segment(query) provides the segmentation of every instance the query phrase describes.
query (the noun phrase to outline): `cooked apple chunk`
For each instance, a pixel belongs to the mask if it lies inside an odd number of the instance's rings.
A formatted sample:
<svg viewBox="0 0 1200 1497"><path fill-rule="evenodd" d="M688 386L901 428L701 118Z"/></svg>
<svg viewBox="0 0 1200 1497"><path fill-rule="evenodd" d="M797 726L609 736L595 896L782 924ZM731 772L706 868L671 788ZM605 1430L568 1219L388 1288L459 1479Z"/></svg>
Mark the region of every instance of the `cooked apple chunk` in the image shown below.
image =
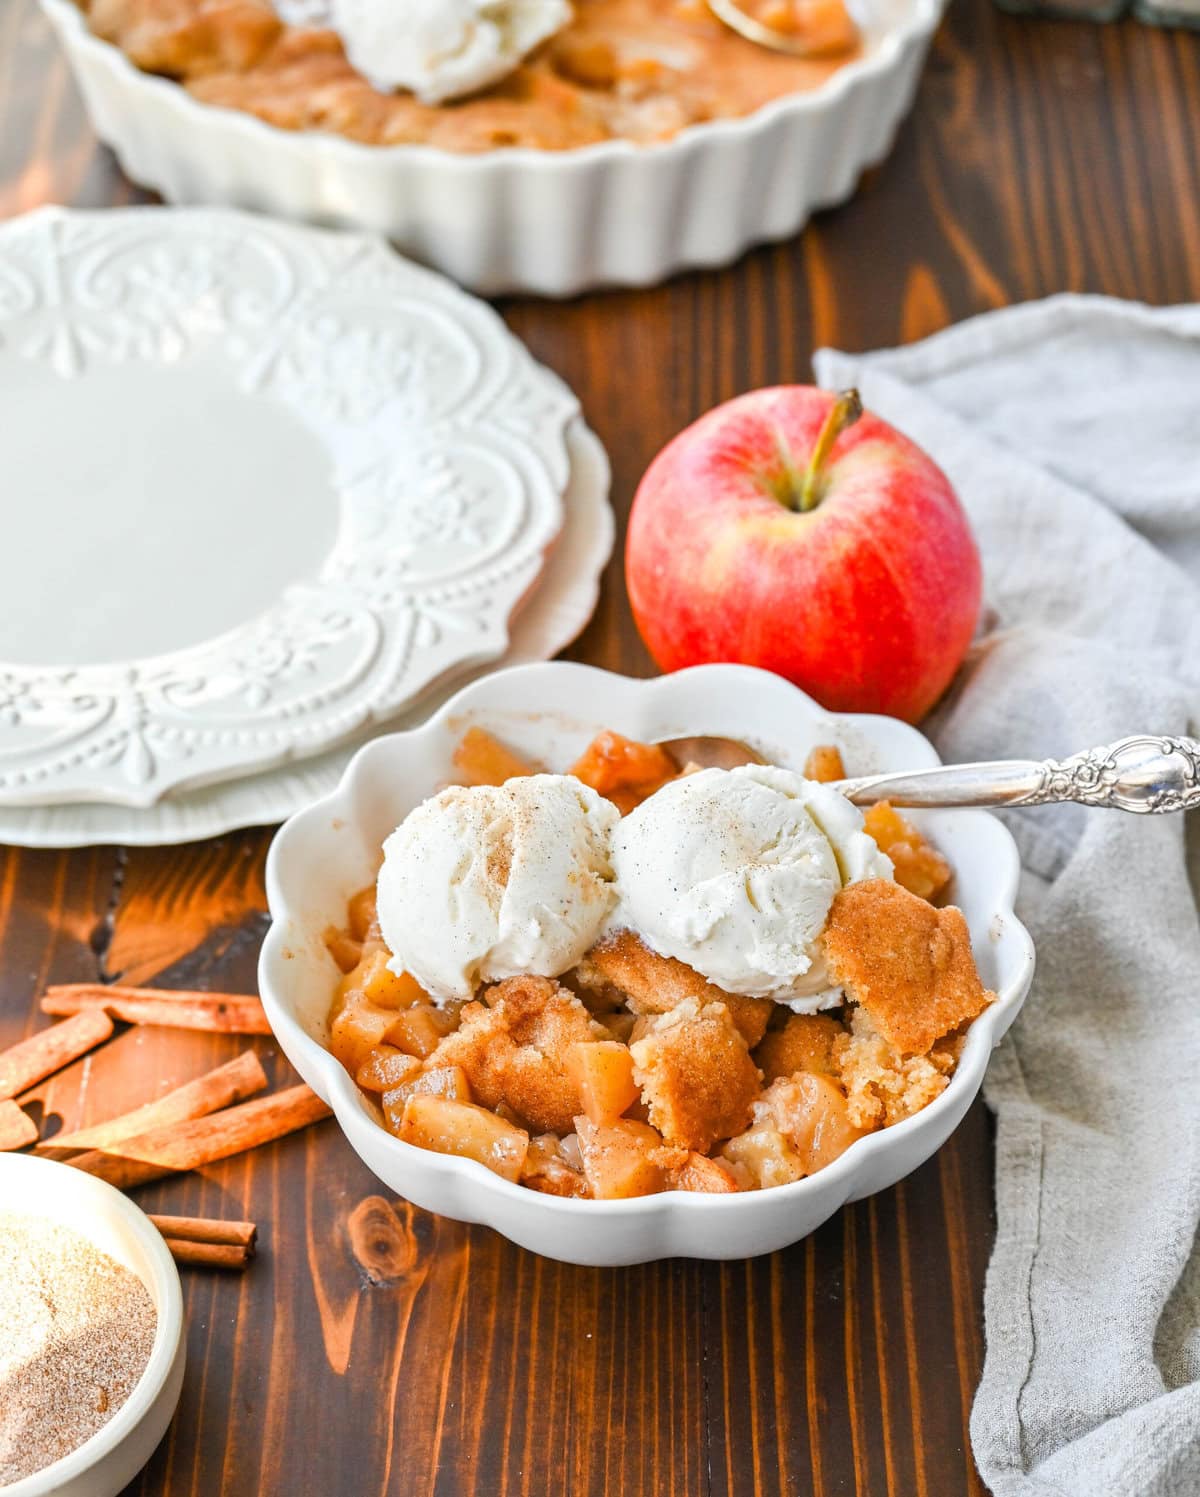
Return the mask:
<svg viewBox="0 0 1200 1497"><path fill-rule="evenodd" d="M355 975L356 984L368 1000L380 1006L397 1010L409 1008L420 1003L429 1004L430 999L418 982L408 973L395 974L389 967L390 954L384 947L380 946L364 952L364 957Z"/></svg>
<svg viewBox="0 0 1200 1497"><path fill-rule="evenodd" d="M731 995L712 984L687 964L654 952L635 932L624 929L616 931L594 946L577 969L577 976L584 986L616 989L635 1014L661 1014L690 998L702 1004L721 1001L750 1048L762 1039L775 1006L770 999Z"/></svg>
<svg viewBox="0 0 1200 1497"><path fill-rule="evenodd" d="M380 1007L367 1001L358 994L348 1000L332 1020L330 1031L330 1048L335 1058L354 1076L375 1047L384 1043L397 1016L393 1010Z"/></svg>
<svg viewBox="0 0 1200 1497"><path fill-rule="evenodd" d="M869 1016L889 1044L904 1054L925 1054L939 1038L980 1013L995 997L983 987L974 961L966 921L956 907L937 909L889 880L869 880L847 886L835 896L822 940L830 973Z"/></svg>
<svg viewBox="0 0 1200 1497"><path fill-rule="evenodd" d="M806 1172L803 1159L785 1134L772 1124L767 1117L755 1121L750 1128L730 1139L721 1149L721 1156L732 1168L743 1170L755 1188L768 1188L804 1178Z"/></svg>
<svg viewBox="0 0 1200 1497"><path fill-rule="evenodd" d="M408 1097L415 1095L429 1095L445 1097L455 1101L470 1102L474 1100L465 1073L457 1066L421 1068L418 1061L418 1069L407 1078L383 1092L381 1102L387 1124L393 1133L399 1131Z"/></svg>
<svg viewBox="0 0 1200 1497"><path fill-rule="evenodd" d="M386 1037L388 1042L409 1054L424 1060L430 1057L449 1033L456 1027L457 1014L454 1010L440 1009L428 1002L393 1014L393 1020Z"/></svg>
<svg viewBox="0 0 1200 1497"><path fill-rule="evenodd" d="M633 1058L627 1045L613 1040L576 1043L567 1054L567 1073L576 1084L581 1108L593 1123L602 1125L612 1122L622 1115L639 1096L639 1089L634 1079Z"/></svg>
<svg viewBox="0 0 1200 1497"><path fill-rule="evenodd" d="M330 955L343 974L349 974L361 963L363 955L363 948L361 940L354 938L349 931L330 925L323 934L323 942Z"/></svg>
<svg viewBox="0 0 1200 1497"><path fill-rule="evenodd" d="M529 1146L529 1135L522 1129L501 1118L487 1108L428 1094L413 1094L406 1101L398 1133L401 1140L427 1150L474 1159L502 1177L515 1183L519 1180Z"/></svg>
<svg viewBox="0 0 1200 1497"><path fill-rule="evenodd" d="M829 783L846 778L846 771L841 753L837 745L815 745L807 757L803 771L804 777L821 783Z"/></svg>
<svg viewBox="0 0 1200 1497"><path fill-rule="evenodd" d="M763 1102L780 1130L786 1136L799 1157L806 1174L812 1174L830 1164L866 1131L855 1126L850 1119L846 1097L839 1085L829 1077L800 1071L794 1076L777 1080L763 1093Z"/></svg>
<svg viewBox="0 0 1200 1497"><path fill-rule="evenodd" d="M649 1110L649 1120L669 1142L706 1154L716 1140L741 1132L749 1120L751 1104L760 1091L760 1076L742 1036L722 1003L711 1003L702 1008L695 999L689 999L653 1020L648 1031L631 1046L635 1077Z"/></svg>
<svg viewBox="0 0 1200 1497"><path fill-rule="evenodd" d="M436 1065L461 1064L477 1099L489 1108L504 1104L536 1131L568 1134L580 1109L579 1087L568 1071L568 1055L575 1044L608 1038L606 1031L594 1023L579 998L550 978L527 976L508 979L486 990L479 1001L465 1006L458 1031L442 1040L433 1057Z"/></svg>
<svg viewBox="0 0 1200 1497"><path fill-rule="evenodd" d="M622 813L626 814L669 780L677 777L679 770L674 760L659 746L630 740L612 731L604 731L596 736L568 772L614 803Z"/></svg>
<svg viewBox="0 0 1200 1497"><path fill-rule="evenodd" d="M358 1086L368 1091L383 1093L411 1079L421 1071L421 1063L417 1058L387 1043L374 1046L355 1072L355 1080Z"/></svg>
<svg viewBox="0 0 1200 1497"><path fill-rule="evenodd" d="M673 1182L676 1189L698 1193L736 1193L744 1188L733 1167L723 1160L711 1158L693 1151L688 1156L683 1166L676 1174Z"/></svg>
<svg viewBox="0 0 1200 1497"><path fill-rule="evenodd" d="M652 1126L630 1119L619 1119L610 1125L596 1126L585 1115L575 1119L584 1172L593 1196L598 1199L621 1199L657 1193L668 1188L670 1172L683 1164L686 1156L682 1150L670 1148Z"/></svg>
<svg viewBox="0 0 1200 1497"><path fill-rule="evenodd" d="M561 1140L555 1134L545 1134L531 1139L520 1183L540 1192L566 1198L589 1198L592 1192L578 1159L572 1162Z"/></svg>
<svg viewBox="0 0 1200 1497"><path fill-rule="evenodd" d="M462 783L469 786L480 785L500 786L509 779L529 776L536 772L533 766L512 751L493 735L480 727L475 726L468 729L453 755L453 764Z"/></svg>
<svg viewBox="0 0 1200 1497"><path fill-rule="evenodd" d="M378 932L377 921L377 896L376 885L372 883L357 892L349 901L347 907L347 917L349 932L357 941L365 942Z"/></svg>
<svg viewBox="0 0 1200 1497"><path fill-rule="evenodd" d="M951 866L938 850L885 800L870 808L864 815L865 829L893 863L897 883L922 899L933 901L945 891L952 877Z"/></svg>

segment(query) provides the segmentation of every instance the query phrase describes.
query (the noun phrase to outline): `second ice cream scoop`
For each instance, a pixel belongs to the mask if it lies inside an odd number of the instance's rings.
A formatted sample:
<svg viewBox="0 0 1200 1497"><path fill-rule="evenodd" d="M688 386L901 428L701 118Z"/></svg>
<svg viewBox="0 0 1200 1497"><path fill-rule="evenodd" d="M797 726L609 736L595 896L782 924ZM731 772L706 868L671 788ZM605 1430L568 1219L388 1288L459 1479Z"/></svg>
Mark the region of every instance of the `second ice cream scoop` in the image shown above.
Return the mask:
<svg viewBox="0 0 1200 1497"><path fill-rule="evenodd" d="M892 878L892 865L863 828L862 815L839 793L790 771L762 765L747 765L730 770L706 769L669 783L621 821L613 834L613 866L621 899L612 922L633 929L659 954L683 961L728 993L769 998L811 1011L838 1001L838 991L825 972L820 939L834 895L848 883L865 878Z"/></svg>

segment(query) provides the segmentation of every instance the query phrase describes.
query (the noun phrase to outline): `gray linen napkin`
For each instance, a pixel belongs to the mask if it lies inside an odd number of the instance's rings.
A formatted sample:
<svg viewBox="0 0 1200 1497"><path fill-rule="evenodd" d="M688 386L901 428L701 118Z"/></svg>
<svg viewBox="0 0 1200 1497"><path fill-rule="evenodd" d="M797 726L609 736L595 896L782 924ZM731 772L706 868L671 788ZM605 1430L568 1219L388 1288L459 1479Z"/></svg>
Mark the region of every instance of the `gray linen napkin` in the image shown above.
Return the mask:
<svg viewBox="0 0 1200 1497"><path fill-rule="evenodd" d="M1006 813L1025 865L1018 909L1037 943L1038 971L1025 1010L990 1065L984 1094L997 1115L997 1238L985 1289L986 1359L970 1427L981 1474L998 1497L1123 1497L1128 1494L1200 1495L1200 992L1200 816L1147 818L1064 807ZM1196 732L1200 722L1200 306L1160 311L1098 298L1062 297L981 317L909 348L855 356L824 350L814 360L820 384L859 386L866 405L913 437L945 468L968 510L984 556L985 628L956 688L928 725L945 759L1062 755L1135 731Z"/></svg>

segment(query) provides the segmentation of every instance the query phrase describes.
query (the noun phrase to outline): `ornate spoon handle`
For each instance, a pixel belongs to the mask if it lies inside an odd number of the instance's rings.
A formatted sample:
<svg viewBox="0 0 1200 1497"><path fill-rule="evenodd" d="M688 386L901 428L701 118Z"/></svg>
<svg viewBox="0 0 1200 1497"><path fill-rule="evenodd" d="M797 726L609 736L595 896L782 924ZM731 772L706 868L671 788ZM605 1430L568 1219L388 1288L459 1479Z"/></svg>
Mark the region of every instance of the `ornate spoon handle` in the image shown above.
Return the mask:
<svg viewBox="0 0 1200 1497"><path fill-rule="evenodd" d="M1138 735L1076 754L1062 761L995 761L849 779L834 783L856 805L871 805L883 799L902 807L1029 806L1057 802L1071 802L1144 814L1180 811L1200 807L1200 741L1190 738Z"/></svg>

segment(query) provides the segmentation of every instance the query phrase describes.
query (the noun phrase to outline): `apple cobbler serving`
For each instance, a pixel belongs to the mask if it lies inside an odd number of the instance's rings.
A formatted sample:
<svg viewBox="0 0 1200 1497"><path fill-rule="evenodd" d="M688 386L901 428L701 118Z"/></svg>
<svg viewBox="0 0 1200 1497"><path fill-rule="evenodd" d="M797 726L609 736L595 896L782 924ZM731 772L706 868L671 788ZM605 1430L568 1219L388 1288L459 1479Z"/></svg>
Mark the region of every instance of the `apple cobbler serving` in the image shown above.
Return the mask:
<svg viewBox="0 0 1200 1497"><path fill-rule="evenodd" d="M810 56L785 56L757 46L717 22L703 0L511 0L277 0L77 0L93 33L118 47L139 70L175 79L199 102L239 110L286 130L331 132L370 145L425 144L456 152L480 152L510 145L560 151L617 138L643 143L666 140L694 123L749 114L778 97L813 90L860 51L859 36L841 0L750 0L752 14L804 40Z"/></svg>
<svg viewBox="0 0 1200 1497"><path fill-rule="evenodd" d="M940 853L886 803L862 815L824 781L843 777L840 753L828 745L812 751L804 775L760 764L728 770L680 766L661 748L602 732L566 774L544 774L480 728L472 728L454 755L458 783L418 805L386 841L378 882L350 899L345 927L328 930L325 943L342 972L329 1014L329 1046L395 1136L417 1147L476 1160L509 1181L564 1198L615 1199L679 1190L724 1194L790 1183L826 1167L859 1138L916 1114L947 1087L969 1024L993 999L978 977L962 912L942 902L953 873Z"/></svg>

